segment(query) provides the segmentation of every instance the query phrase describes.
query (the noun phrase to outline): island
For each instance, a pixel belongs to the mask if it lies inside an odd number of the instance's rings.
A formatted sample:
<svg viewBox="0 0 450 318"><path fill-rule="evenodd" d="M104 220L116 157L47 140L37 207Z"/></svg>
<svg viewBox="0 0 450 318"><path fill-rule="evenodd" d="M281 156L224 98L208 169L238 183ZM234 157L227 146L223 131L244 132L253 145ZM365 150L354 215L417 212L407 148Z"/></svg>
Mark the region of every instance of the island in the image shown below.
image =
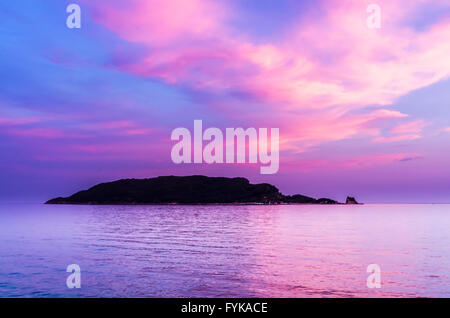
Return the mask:
<svg viewBox="0 0 450 318"><path fill-rule="evenodd" d="M103 205L126 204L342 204L337 201L326 198L317 199L298 194L294 195L284 195L274 186L267 183L251 184L248 179L240 177L233 178L221 177L210 177L198 175L192 176L164 176L142 179L123 179L111 182L101 183L86 190L80 191L68 197L58 197L47 201L46 204L90 204ZM347 198L347 204L358 204L354 198Z"/></svg>

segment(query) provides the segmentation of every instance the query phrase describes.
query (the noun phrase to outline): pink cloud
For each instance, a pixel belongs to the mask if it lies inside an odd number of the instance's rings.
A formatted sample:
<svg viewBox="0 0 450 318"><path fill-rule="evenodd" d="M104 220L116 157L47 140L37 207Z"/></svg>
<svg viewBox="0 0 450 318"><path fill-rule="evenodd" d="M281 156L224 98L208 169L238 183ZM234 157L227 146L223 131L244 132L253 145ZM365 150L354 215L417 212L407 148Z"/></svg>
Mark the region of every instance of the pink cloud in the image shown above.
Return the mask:
<svg viewBox="0 0 450 318"><path fill-rule="evenodd" d="M397 162L404 162L423 157L420 153L383 153L381 154L358 156L351 158L345 158L332 160L330 159L311 159L307 160L303 159L292 161L283 162L281 167L283 172L311 172L317 170L322 170L330 171L346 169L358 169L376 166L388 165Z"/></svg>
<svg viewBox="0 0 450 318"><path fill-rule="evenodd" d="M413 159L422 157L422 155L418 153L390 153L388 154L380 154L368 156L363 156L348 160L342 162L342 166L347 168L360 167L364 167L376 165L381 165L388 164L394 162L408 161Z"/></svg>
<svg viewBox="0 0 450 318"><path fill-rule="evenodd" d="M32 118L8 118L0 117L0 127L3 127L2 132L11 135L23 137L40 138L60 138L64 136L64 132L60 129L51 128L47 127L32 127L34 123L42 122L42 119Z"/></svg>
<svg viewBox="0 0 450 318"><path fill-rule="evenodd" d="M421 133L423 129L427 124L424 120L417 120L401 124L400 124L391 129L390 132L395 135L391 136L379 136L373 139L374 142L381 143L391 142L408 141L414 140L422 138Z"/></svg>
<svg viewBox="0 0 450 318"><path fill-rule="evenodd" d="M123 132L124 134L129 136L140 135L146 135L150 133L152 131L149 129L142 128L140 129L130 129L126 130Z"/></svg>
<svg viewBox="0 0 450 318"><path fill-rule="evenodd" d="M123 38L133 42L138 42L162 45L173 44L174 41L198 39L202 39L206 37L213 37L217 31L221 28L225 15L226 8L215 1L191 0L167 0L163 1L153 0L130 0L125 2L115 1L109 1L107 5L100 5L94 4L95 10L94 18L99 22L114 30ZM88 4L93 5L90 0Z"/></svg>
<svg viewBox="0 0 450 318"><path fill-rule="evenodd" d="M30 118L10 118L0 117L0 127L4 133L15 136L31 138L45 138L49 139L62 138L89 138L93 133L114 136L130 136L147 135L155 130L145 127L131 120L103 121L92 122L87 124L83 123L81 124L76 120L64 117ZM35 123L39 123L39 127L36 127ZM65 124L61 126L61 120Z"/></svg>
<svg viewBox="0 0 450 318"><path fill-rule="evenodd" d="M235 86L258 94L267 99L294 103L298 107L298 102L315 102L314 107L326 104L356 103L360 105L377 104L390 104L398 97L412 90L429 85L450 75L450 62L445 58L450 52L450 41L441 41L450 37L449 21L442 21L427 32L416 32L412 29L389 23L389 17L401 20L420 6L419 2L405 6L403 2L379 1L387 21L379 32L368 29L365 22L367 14L361 1L330 1L324 7L327 12L320 19L301 25L287 34L284 43L255 44L244 34L236 37L236 30L226 24L228 16L233 16L231 10L213 5L208 1L135 1L123 8L112 5L100 8L96 16L97 21L110 28L126 40L146 44L153 49L143 61L122 66L124 70L152 77L161 77L171 82L223 89ZM335 63L322 63L313 57L321 51L338 59ZM216 58L218 63L206 63ZM189 72L195 68L196 73Z"/></svg>
<svg viewBox="0 0 450 318"><path fill-rule="evenodd" d="M81 127L89 131L101 131L107 134L128 135L130 136L135 135L145 135L151 133L152 129L144 127L136 122L129 120L121 120L117 121L101 121L85 125Z"/></svg>
<svg viewBox="0 0 450 318"><path fill-rule="evenodd" d="M382 109L378 109L366 114L355 114L351 115L347 114L342 115L338 114L324 113L320 113L320 115L313 116L307 120L303 119L301 125L295 125L293 118L287 121L287 127L283 131L282 150L293 150L297 152L307 151L309 147L314 146L322 142L336 141L346 139L357 136L360 137L366 136L371 137L375 137L379 135L381 131L373 124L381 120L391 120L409 116L397 111Z"/></svg>
<svg viewBox="0 0 450 318"><path fill-rule="evenodd" d="M38 119L28 118L4 118L0 117L0 126L12 126L23 125L37 122L39 121Z"/></svg>
<svg viewBox="0 0 450 318"><path fill-rule="evenodd" d="M404 135L385 137L378 137L373 139L374 142L389 142L408 141L417 139L422 138L422 136L418 134L406 134L408 135Z"/></svg>
<svg viewBox="0 0 450 318"><path fill-rule="evenodd" d="M13 128L15 129L10 129L6 130L6 133L12 135L23 137L42 138L60 138L67 137L67 136L61 129L45 128Z"/></svg>
<svg viewBox="0 0 450 318"><path fill-rule="evenodd" d="M94 127L98 129L118 129L129 128L133 128L137 125L133 122L128 120L122 120L120 121L98 122L92 125Z"/></svg>
<svg viewBox="0 0 450 318"><path fill-rule="evenodd" d="M403 124L401 124L395 127L391 130L392 133L399 134L418 133L422 132L423 129L426 125L425 121L421 120L418 120L410 122Z"/></svg>
<svg viewBox="0 0 450 318"><path fill-rule="evenodd" d="M417 89L433 84L450 76L450 21L445 19L439 20L427 30L418 31L403 22L427 1L377 1L382 9L383 22L380 30L367 29L366 22L368 1L353 0L345 1L328 1L323 7L324 13L313 20L303 19L275 42L269 39L264 43L253 41L251 36L227 23L237 14L225 2L168 0L163 2L155 1L133 0L125 6L116 1L96 7L94 18L127 41L140 43L148 48L147 56L142 59L123 61L116 65L118 69L145 77L162 79L168 83L211 92L226 92L241 91L264 104L264 112L288 111L285 116L279 115L287 132L282 142L284 149L295 148L299 150L323 142L343 139L361 135L376 136L381 132L370 122L382 118L393 120L408 116L388 109L379 110L369 115L347 115L352 111L358 111L370 105L392 105L397 98ZM417 139L420 122L408 125L399 126L393 131L403 136L373 138L374 142L382 142ZM243 116L244 110L238 113L229 112L228 116ZM433 3L445 5L445 1L438 1Z"/></svg>

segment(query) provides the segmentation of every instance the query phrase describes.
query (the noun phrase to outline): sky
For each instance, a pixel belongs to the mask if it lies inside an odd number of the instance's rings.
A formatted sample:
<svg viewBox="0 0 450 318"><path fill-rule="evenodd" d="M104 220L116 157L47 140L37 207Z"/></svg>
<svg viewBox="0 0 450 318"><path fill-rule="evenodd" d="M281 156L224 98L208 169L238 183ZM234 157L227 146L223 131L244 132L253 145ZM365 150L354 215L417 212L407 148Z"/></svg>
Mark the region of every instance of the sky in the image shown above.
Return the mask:
<svg viewBox="0 0 450 318"><path fill-rule="evenodd" d="M92 1L84 0L20 0L0 2L0 201L43 201L58 196L66 196L101 182L125 178L140 178L171 175L243 176L253 183L269 182L286 194L299 193L315 197L328 197L342 201L349 194L364 202L450 203L450 2L446 0L347 0L294 1L244 0L125 0ZM195 119L201 119L204 127L280 128L279 172L262 176L259 164L173 164L170 154L174 143L169 137L176 127L185 127L192 130ZM68 29L66 8L73 2L81 7L81 28ZM367 5L375 3L381 8L381 29L367 27Z"/></svg>

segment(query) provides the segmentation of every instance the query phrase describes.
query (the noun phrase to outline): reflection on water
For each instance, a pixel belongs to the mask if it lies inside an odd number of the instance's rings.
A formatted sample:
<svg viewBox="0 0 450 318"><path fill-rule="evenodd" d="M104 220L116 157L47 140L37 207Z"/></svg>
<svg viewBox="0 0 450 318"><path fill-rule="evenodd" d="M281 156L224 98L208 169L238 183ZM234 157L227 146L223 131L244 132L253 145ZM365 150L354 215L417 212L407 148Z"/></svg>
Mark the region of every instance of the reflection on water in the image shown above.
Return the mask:
<svg viewBox="0 0 450 318"><path fill-rule="evenodd" d="M0 297L387 297L450 297L450 205L280 206L55 206L27 204L2 204L0 208ZM81 289L66 288L66 266L77 263L81 268ZM368 264L380 264L382 285L380 289L368 289L366 284Z"/></svg>

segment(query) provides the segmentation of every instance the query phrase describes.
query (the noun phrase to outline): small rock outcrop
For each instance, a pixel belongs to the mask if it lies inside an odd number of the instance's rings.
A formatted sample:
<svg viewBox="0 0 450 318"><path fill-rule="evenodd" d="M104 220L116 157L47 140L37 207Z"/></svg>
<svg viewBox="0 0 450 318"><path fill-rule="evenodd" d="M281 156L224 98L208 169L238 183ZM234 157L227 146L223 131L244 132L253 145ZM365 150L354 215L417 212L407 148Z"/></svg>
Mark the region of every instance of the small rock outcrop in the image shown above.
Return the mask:
<svg viewBox="0 0 450 318"><path fill-rule="evenodd" d="M352 205L359 204L354 197L347 196L349 197L346 198L346 203L344 204Z"/></svg>

